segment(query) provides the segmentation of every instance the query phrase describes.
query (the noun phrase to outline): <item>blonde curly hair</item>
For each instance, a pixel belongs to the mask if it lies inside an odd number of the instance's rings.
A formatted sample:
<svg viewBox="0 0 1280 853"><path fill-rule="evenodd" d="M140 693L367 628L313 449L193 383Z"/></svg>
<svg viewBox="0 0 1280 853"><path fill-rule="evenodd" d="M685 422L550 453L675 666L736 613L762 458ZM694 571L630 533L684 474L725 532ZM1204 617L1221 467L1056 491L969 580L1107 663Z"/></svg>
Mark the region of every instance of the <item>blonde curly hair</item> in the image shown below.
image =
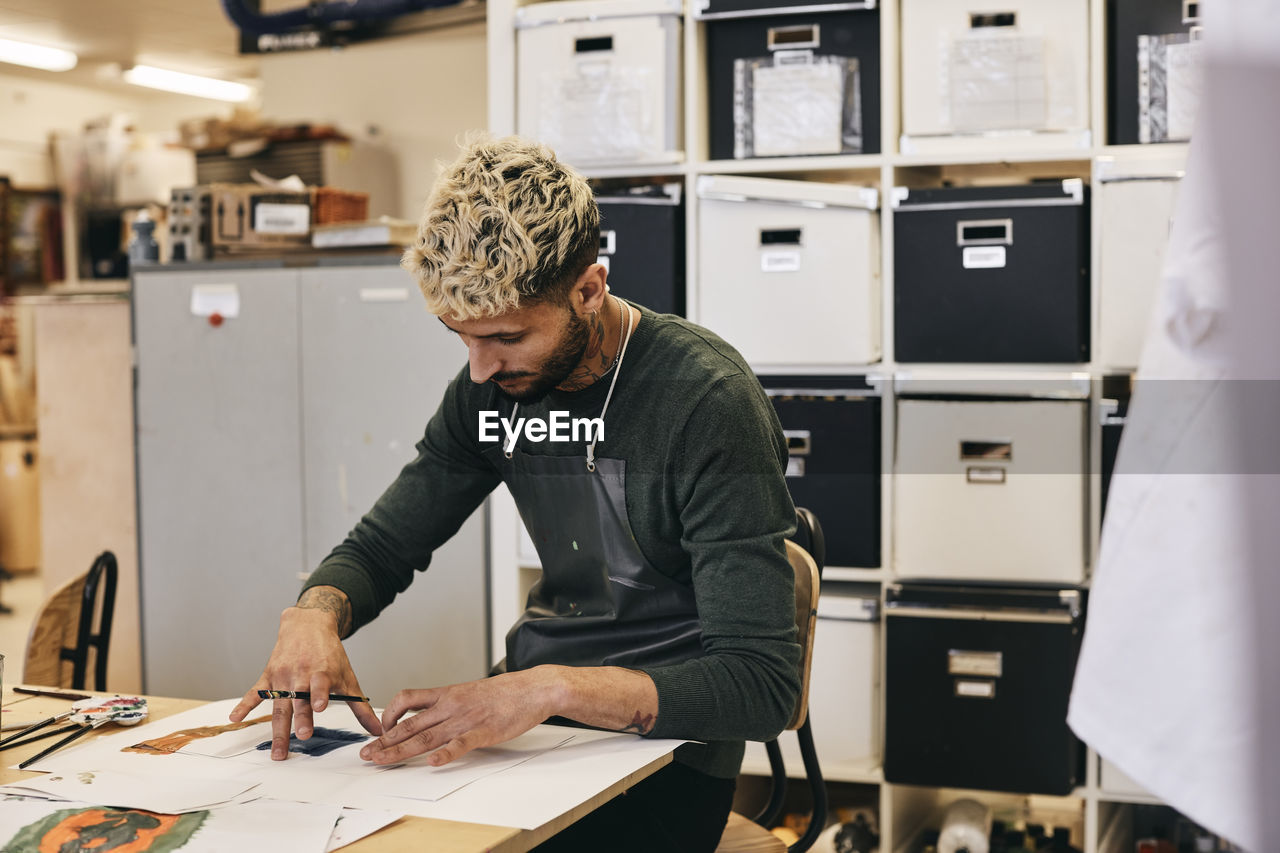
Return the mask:
<svg viewBox="0 0 1280 853"><path fill-rule="evenodd" d="M401 265L416 277L431 313L467 320L496 316L530 302L563 299L581 271L596 260L599 248L599 211L590 187L582 177L558 160L550 147L517 137L493 138L481 136L465 140L460 158L443 168L427 204L413 246L406 250Z"/></svg>

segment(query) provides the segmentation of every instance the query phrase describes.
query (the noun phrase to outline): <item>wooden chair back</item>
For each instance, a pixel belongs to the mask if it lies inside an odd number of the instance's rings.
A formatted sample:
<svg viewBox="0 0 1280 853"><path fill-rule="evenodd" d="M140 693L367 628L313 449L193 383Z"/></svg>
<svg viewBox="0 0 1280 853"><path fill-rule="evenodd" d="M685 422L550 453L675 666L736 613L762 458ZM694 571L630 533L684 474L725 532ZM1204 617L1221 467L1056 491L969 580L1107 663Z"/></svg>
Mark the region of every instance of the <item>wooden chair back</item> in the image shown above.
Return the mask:
<svg viewBox="0 0 1280 853"><path fill-rule="evenodd" d="M94 691L106 690L106 670L118 572L117 562L113 552L107 551L99 555L89 570L61 585L43 604L32 625L27 646L22 679L23 683L86 690L90 652L94 652Z"/></svg>
<svg viewBox="0 0 1280 853"><path fill-rule="evenodd" d="M796 732L813 805L809 829L790 846L767 829L781 815L787 784L787 774L781 750L776 738L765 744L770 763L772 782L769 801L753 819L732 811L715 853L802 853L810 848L824 827L828 808L826 789L814 745L807 705L820 589L821 570L825 552L821 526L811 511L797 506L797 535L786 541L787 557L795 574L797 639L801 646L801 691L797 707L786 729Z"/></svg>

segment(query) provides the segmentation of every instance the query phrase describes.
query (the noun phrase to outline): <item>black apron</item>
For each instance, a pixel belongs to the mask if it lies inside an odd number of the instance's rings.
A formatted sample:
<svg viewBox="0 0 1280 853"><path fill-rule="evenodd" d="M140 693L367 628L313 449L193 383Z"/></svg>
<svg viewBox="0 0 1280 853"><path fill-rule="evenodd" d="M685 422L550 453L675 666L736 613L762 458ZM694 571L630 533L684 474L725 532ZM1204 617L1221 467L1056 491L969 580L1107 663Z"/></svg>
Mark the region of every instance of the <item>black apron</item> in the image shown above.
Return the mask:
<svg viewBox="0 0 1280 853"><path fill-rule="evenodd" d="M488 449L516 503L541 559L543 575L530 591L526 609L507 635L506 670L513 671L544 664L587 666L615 665L624 667L657 666L685 661L703 655L700 627L693 589L655 570L640 551L628 521L625 496L625 461L606 458L596 458L593 471L588 470L586 456L549 456L524 453L517 446L509 458L497 447Z"/></svg>

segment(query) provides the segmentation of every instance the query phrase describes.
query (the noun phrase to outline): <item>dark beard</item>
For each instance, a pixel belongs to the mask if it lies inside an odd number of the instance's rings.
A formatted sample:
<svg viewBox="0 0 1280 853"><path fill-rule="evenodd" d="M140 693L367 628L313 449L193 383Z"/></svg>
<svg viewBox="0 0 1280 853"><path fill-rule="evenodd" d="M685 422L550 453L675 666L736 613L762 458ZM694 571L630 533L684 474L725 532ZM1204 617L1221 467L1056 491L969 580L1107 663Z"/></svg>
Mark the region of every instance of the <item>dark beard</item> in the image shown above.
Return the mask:
<svg viewBox="0 0 1280 853"><path fill-rule="evenodd" d="M530 404L539 402L552 390L570 376L581 361L589 342L589 329L587 323L570 309L570 318L562 340L555 350L540 366L532 383L527 390L514 395L498 386L498 392L519 404ZM535 374L527 373L501 374L491 377L491 381L503 381L524 378Z"/></svg>

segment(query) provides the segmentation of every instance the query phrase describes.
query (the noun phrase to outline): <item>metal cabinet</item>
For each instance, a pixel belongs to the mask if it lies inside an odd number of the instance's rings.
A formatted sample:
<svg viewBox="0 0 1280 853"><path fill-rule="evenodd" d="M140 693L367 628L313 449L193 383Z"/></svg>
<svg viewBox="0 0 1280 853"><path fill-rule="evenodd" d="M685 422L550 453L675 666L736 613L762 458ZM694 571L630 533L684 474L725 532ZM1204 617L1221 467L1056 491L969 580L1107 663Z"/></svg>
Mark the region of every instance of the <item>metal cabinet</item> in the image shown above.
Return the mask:
<svg viewBox="0 0 1280 853"><path fill-rule="evenodd" d="M411 279L393 264L309 269L158 269L135 274L134 291L144 688L147 692L211 699L240 694L257 678L274 642L280 610L294 600L305 575L336 545L413 455L415 443L464 355L424 310ZM478 678L487 668L483 520L477 513L433 560L431 569L375 621L346 644L363 689L379 704L388 701L397 689Z"/></svg>

